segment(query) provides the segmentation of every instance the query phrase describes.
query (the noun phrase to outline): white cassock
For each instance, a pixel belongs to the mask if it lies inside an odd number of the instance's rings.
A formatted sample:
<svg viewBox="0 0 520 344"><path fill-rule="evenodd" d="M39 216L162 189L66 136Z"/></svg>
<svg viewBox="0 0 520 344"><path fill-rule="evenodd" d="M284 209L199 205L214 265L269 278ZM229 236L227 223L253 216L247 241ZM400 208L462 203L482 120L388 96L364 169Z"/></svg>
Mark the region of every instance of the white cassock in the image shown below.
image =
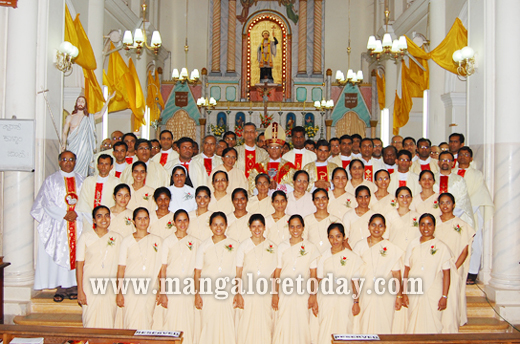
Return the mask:
<svg viewBox="0 0 520 344"><path fill-rule="evenodd" d="M175 166L174 161L178 159L179 158L179 154L171 148L167 150L166 151L162 150L152 158L151 159L152 161L157 163L163 166L168 173L169 177L171 174L171 172L174 166Z"/></svg>
<svg viewBox="0 0 520 344"><path fill-rule="evenodd" d="M418 181L420 176L412 172L401 173L397 171L392 174L390 182L387 191L391 194L394 199L395 197L395 193L398 188L403 184L409 188L412 193L412 197L416 197L422 191L422 187L420 185Z"/></svg>
<svg viewBox="0 0 520 344"><path fill-rule="evenodd" d="M452 194L455 199L455 203L454 215L459 217L473 228L475 228L473 215L473 211L465 179L458 175L452 169L452 173L448 177L448 188L447 192ZM435 174L435 183L433 187L434 192L441 194L440 190L441 174Z"/></svg>
<svg viewBox="0 0 520 344"><path fill-rule="evenodd" d="M159 164L150 160L146 163L147 167L147 175L145 185L149 186L155 189L159 187L166 186L170 186L170 177L164 168ZM125 183L129 185L133 184L134 182L132 174L132 164L126 167L121 176L121 182Z"/></svg>
<svg viewBox="0 0 520 344"><path fill-rule="evenodd" d="M315 162L317 158L315 153L304 148L302 149L296 149L294 148L282 156L283 159L288 161L292 163L296 166L296 170L302 170L304 166L312 162Z"/></svg>
<svg viewBox="0 0 520 344"><path fill-rule="evenodd" d="M89 224L93 224L92 215L97 192L101 192L100 199L100 204L108 207L109 208L115 205L115 202L113 196L114 188L121 182L119 179L109 175L106 177L100 177L99 175L88 177L84 180L79 197L78 203L75 210L84 214L84 218ZM98 184L103 184L99 188Z"/></svg>
<svg viewBox="0 0 520 344"><path fill-rule="evenodd" d="M222 159L215 154L211 157L207 157L204 153L200 153L192 158L192 162L190 163L190 167L196 164L197 166L197 171L201 171L206 172L197 176L197 181L191 181L197 185L197 187L203 185L208 186L211 184L207 184L207 178L211 173L211 171L217 167L222 164ZM205 159L211 159L211 167L209 170L209 174L205 164Z"/></svg>
<svg viewBox="0 0 520 344"><path fill-rule="evenodd" d="M126 167L130 165L125 161L124 163L120 164L119 164L116 162L114 162L114 168L109 172L109 176L110 175L117 178L121 184L123 182L120 180L122 173L126 168Z"/></svg>
<svg viewBox="0 0 520 344"><path fill-rule="evenodd" d="M169 212L175 213L179 209L184 209L188 213L197 209L197 205L195 199L195 189L187 185L180 188L173 185L168 187L171 193L171 198L169 208Z"/></svg>
<svg viewBox="0 0 520 344"><path fill-rule="evenodd" d="M429 157L425 160L418 159L414 161L413 162L410 171L418 175L421 173L423 164L424 165L428 165L428 167L424 167L427 169L433 172L434 174L439 172L438 160Z"/></svg>
<svg viewBox="0 0 520 344"><path fill-rule="evenodd" d="M70 270L70 260L68 236L68 222L64 220L67 210L67 205L65 201L67 193L64 179L74 177L76 185L76 194L80 193L82 184L84 179L80 174L72 172L66 173L60 170L47 177L43 183L33 204L31 211L31 215L38 223L38 249L35 276L34 290L49 289L58 287L67 288L77 285L76 281L75 270ZM76 242L81 234L82 228L82 221L76 221ZM82 217L78 212L78 218Z"/></svg>

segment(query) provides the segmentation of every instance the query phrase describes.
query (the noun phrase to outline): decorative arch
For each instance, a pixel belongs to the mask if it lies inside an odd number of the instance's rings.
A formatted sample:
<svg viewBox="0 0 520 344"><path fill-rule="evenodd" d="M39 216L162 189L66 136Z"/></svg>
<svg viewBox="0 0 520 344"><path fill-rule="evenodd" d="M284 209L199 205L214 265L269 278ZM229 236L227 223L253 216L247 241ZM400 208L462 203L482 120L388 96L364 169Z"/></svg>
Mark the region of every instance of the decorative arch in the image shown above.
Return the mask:
<svg viewBox="0 0 520 344"><path fill-rule="evenodd" d="M174 114L171 118L167 120L166 124L166 128L172 132L174 138L178 139L182 137L188 137L196 141L196 124L194 120L190 117L187 111L181 109L174 113Z"/></svg>
<svg viewBox="0 0 520 344"><path fill-rule="evenodd" d="M348 135L359 134L363 139L366 135L366 123L360 118L356 112L352 111L347 111L342 118L337 121L336 126L336 137L340 137L346 134Z"/></svg>
<svg viewBox="0 0 520 344"><path fill-rule="evenodd" d="M256 48L251 46L251 30L260 22L265 21L269 21L276 25L280 28L283 37L279 43L282 57L281 62L281 81L283 92L285 98L290 98L291 94L291 72L292 68L291 59L292 35L290 26L285 17L276 11L268 10L253 13L248 19L243 27L242 34L242 80L241 93L243 98L250 99L249 95L251 85L252 67L256 54Z"/></svg>

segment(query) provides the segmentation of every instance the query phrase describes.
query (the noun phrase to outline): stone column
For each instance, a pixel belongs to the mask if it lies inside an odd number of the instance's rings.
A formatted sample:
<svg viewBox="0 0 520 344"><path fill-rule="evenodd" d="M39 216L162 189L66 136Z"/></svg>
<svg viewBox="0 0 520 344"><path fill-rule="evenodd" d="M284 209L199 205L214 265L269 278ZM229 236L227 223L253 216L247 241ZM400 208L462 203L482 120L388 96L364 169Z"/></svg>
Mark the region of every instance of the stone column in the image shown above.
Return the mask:
<svg viewBox="0 0 520 344"><path fill-rule="evenodd" d="M313 64L313 74L322 74L322 20L323 0L315 0L314 5L314 33Z"/></svg>
<svg viewBox="0 0 520 344"><path fill-rule="evenodd" d="M13 289L21 299L28 295L21 296L22 289L29 290L29 298L34 280L34 254L34 222L30 214L35 194L34 189L34 172L4 172L4 181L3 188L4 202L2 210L3 230L3 248L4 260L12 265L5 270L5 287L18 287ZM19 119L35 119L37 86L36 81L37 72L36 68L38 23L38 0L18 1L18 9L9 9L8 16L8 24L6 76L6 83L5 112L7 119L14 115ZM6 291L6 298L11 297L10 291ZM6 309L6 313L10 313L10 310Z"/></svg>
<svg viewBox="0 0 520 344"><path fill-rule="evenodd" d="M227 56L227 73L235 73L235 65L236 31L236 0L229 0L229 8L228 29L228 33Z"/></svg>
<svg viewBox="0 0 520 344"><path fill-rule="evenodd" d="M299 0L299 11L298 34L298 74L306 74L307 72L306 68L307 52L307 0Z"/></svg>
<svg viewBox="0 0 520 344"><path fill-rule="evenodd" d="M220 73L220 60L221 28L221 0L213 0L213 14L212 37L212 59L211 72Z"/></svg>
<svg viewBox="0 0 520 344"><path fill-rule="evenodd" d="M447 139L446 134L449 123L447 123L445 109L441 96L444 92L445 84L445 75L446 71L430 59L429 61L430 79L429 119L429 137L432 142L441 142ZM430 7L430 46L433 48L437 47L446 36L446 0L430 0Z"/></svg>

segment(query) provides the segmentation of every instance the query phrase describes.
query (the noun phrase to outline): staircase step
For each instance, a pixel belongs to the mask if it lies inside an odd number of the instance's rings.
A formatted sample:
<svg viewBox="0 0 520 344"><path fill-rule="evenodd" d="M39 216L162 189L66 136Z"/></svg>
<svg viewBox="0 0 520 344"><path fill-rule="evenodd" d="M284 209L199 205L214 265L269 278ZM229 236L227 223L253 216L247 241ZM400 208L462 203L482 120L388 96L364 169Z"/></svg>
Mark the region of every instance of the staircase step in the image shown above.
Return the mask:
<svg viewBox="0 0 520 344"><path fill-rule="evenodd" d="M498 319L486 317L472 317L468 319L468 323L458 329L460 333L506 333L509 329L509 325L504 321Z"/></svg>
<svg viewBox="0 0 520 344"><path fill-rule="evenodd" d="M485 295L483 291L482 291L484 288L484 284L480 283L478 283L475 285L466 285L466 296L472 296L485 297ZM479 287L482 289L481 291L479 288Z"/></svg>
<svg viewBox="0 0 520 344"><path fill-rule="evenodd" d="M487 301L485 297L467 296L467 313L468 317L483 318L487 317L490 318L495 318L496 314L492 307L495 307L495 303L491 301L491 306Z"/></svg>
<svg viewBox="0 0 520 344"><path fill-rule="evenodd" d="M82 321L81 314L55 313L51 314L47 313L36 313L25 316L18 316L14 317L13 322L19 325L46 326L53 326L76 327L82 327Z"/></svg>
<svg viewBox="0 0 520 344"><path fill-rule="evenodd" d="M30 313L52 314L56 313L61 314L82 314L82 309L79 305L76 300L65 299L61 302L54 302L53 297L55 293L54 291L44 291L37 294L31 301Z"/></svg>

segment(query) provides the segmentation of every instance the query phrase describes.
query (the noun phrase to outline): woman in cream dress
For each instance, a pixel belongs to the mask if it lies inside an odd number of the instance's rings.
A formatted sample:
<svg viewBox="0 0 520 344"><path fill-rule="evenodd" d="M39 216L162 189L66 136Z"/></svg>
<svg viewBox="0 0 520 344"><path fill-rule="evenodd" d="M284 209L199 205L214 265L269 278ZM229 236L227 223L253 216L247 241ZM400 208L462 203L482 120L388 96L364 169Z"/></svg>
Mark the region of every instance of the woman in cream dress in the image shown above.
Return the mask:
<svg viewBox="0 0 520 344"><path fill-rule="evenodd" d="M314 206L318 209L315 213L304 218L305 226L303 237L317 246L321 254L330 249L330 243L329 243L327 230L330 224L342 222L341 220L327 211L329 201L329 197L327 191L321 188L317 188L312 194Z"/></svg>
<svg viewBox="0 0 520 344"><path fill-rule="evenodd" d="M108 229L110 225L110 210L105 206L100 205L93 210L93 217L94 229L88 228L84 229L78 241L76 252L76 275L78 283L78 302L82 307L82 315L83 327L96 328L113 328L115 316L117 308L115 301L115 295L110 287L107 289L107 293L93 293L90 281L91 278L114 278L117 273L117 266L119 257L120 247L123 239L121 235Z"/></svg>
<svg viewBox="0 0 520 344"><path fill-rule="evenodd" d="M439 194L433 191L433 187L435 183L435 178L434 173L428 170L423 170L419 175L419 183L422 188L422 190L419 195L415 195L410 208L420 214L429 213L438 218L441 214L439 207L438 200Z"/></svg>
<svg viewBox="0 0 520 344"><path fill-rule="evenodd" d="M285 240L289 239L290 235L289 231L288 222L290 216L285 213L287 205L287 197L284 191L278 190L273 193L271 197L273 206L275 210L272 215L267 216L266 221L266 232L265 236L272 241L277 245L278 245Z"/></svg>
<svg viewBox="0 0 520 344"><path fill-rule="evenodd" d="M458 332L458 325L463 326L467 321L466 296L466 282L469 266L469 262L470 250L475 232L471 226L461 219L453 214L456 205L453 195L449 193L442 193L439 197L438 203L442 214L437 220L437 224L435 232L438 239L443 241L450 249L454 257L454 265L452 268L450 278L450 292L448 296L450 302L446 310L442 314L443 333L454 333Z"/></svg>
<svg viewBox="0 0 520 344"><path fill-rule="evenodd" d="M354 194L357 187L361 185L367 186L372 194L376 191L377 188L375 184L370 181L365 180L365 167L363 162L358 159L353 159L348 167L350 174L352 178L347 183L345 190L350 194Z"/></svg>
<svg viewBox="0 0 520 344"><path fill-rule="evenodd" d="M364 185L360 185L356 190L356 199L358 206L345 214L342 221L345 227L345 232L349 249L354 246L357 242L366 238L370 235L368 228L370 217L376 213L369 208L371 196L369 188Z"/></svg>
<svg viewBox="0 0 520 344"><path fill-rule="evenodd" d="M163 242L161 278L170 278L179 280L179 294L173 294L174 290L165 290L166 293L161 293L159 300L159 304L166 307L164 322L161 329L168 331L182 330L184 332L183 337L183 343L188 344L194 343L195 336L200 334L200 328L196 329L196 324L200 324L200 319L195 318L200 316L199 310L196 313L192 295L182 293L185 278L192 278L195 265L197 250L200 245L200 241L187 233L190 222L187 212L182 209L178 209L174 215L174 220L176 232L166 238ZM174 283L172 288L176 288Z"/></svg>
<svg viewBox="0 0 520 344"><path fill-rule="evenodd" d="M317 275L320 283L332 273L332 285L335 291L339 284L338 278L343 278L347 283L359 277L360 270L363 265L363 261L359 256L343 245L345 238L344 226L340 223L334 223L329 226L327 230L330 249L324 252L318 263ZM353 318L358 315L360 310L358 301L351 296L359 293L355 288L354 283L352 283L352 295L330 294L332 295L324 295L320 287L317 298L319 307L318 317L319 323L319 333L317 343L330 343L332 333L353 333Z"/></svg>
<svg viewBox="0 0 520 344"><path fill-rule="evenodd" d="M378 188L371 198L370 208L375 212L385 215L390 212L394 210L397 206L395 195L391 194L387 191L391 178L389 173L385 170L378 170L374 176L375 184Z"/></svg>
<svg viewBox="0 0 520 344"><path fill-rule="evenodd" d="M127 208L127 206L131 198L130 187L126 184L122 183L117 185L114 189L114 195L115 205L110 208L111 220L109 230L119 233L123 238L133 233L135 229L132 219L133 215L133 211Z"/></svg>
<svg viewBox="0 0 520 344"><path fill-rule="evenodd" d="M395 195L394 195L399 207L386 214L387 229L389 236L389 240L394 244L401 248L405 253L409 244L416 238L420 237L419 224L419 214L409 209L412 202L412 197L411 190L406 186L402 186L397 189ZM408 308L404 307L395 312L392 333L397 334L405 334L408 323ZM404 266L400 272L404 275Z"/></svg>
<svg viewBox="0 0 520 344"><path fill-rule="evenodd" d="M272 344L311 344L310 318L312 309L313 316L317 316L318 312L318 307L315 290L299 295L295 291L286 295L279 284L275 284L275 293L272 297L272 305L273 309L278 311L278 315L273 336ZM291 238L281 243L278 247L278 262L274 277L282 279L289 278L294 280L301 275L305 287L308 279L317 277L317 261L320 255L318 248L308 240L304 240L302 236L304 231L304 223L303 218L299 215L291 215L289 222L289 229Z"/></svg>
<svg viewBox="0 0 520 344"><path fill-rule="evenodd" d="M295 172L293 176L294 190L287 195L288 204L287 206L286 213L290 216L297 214L301 215L303 217L314 213L316 209L312 201L312 196L307 190L309 182L309 175L305 170L300 170Z"/></svg>
<svg viewBox="0 0 520 344"><path fill-rule="evenodd" d="M248 226L249 219L252 214L247 212L246 210L248 202L248 198L247 191L241 188L238 188L233 191L232 196L232 202L235 210L227 215L228 221L228 228L226 232L226 236L240 243L246 240L250 237L250 232Z"/></svg>
<svg viewBox="0 0 520 344"><path fill-rule="evenodd" d="M120 291L116 298L117 306L121 308L122 312L123 329L151 329L152 327L154 309L156 302L156 296L152 291L158 289L158 279L161 267L162 239L159 237L148 232L149 224L149 214L146 208L140 207L134 210L133 217L136 232L126 237L123 241L121 247L117 274L117 278L150 278L147 294L135 293L132 285L129 285L128 290L124 296Z"/></svg>
<svg viewBox="0 0 520 344"><path fill-rule="evenodd" d="M266 174L258 174L255 178L255 184L258 191L258 195L253 196L249 199L247 209L248 212L253 214L257 213L262 214L264 218L274 213L274 210L271 199L269 196L270 177Z"/></svg>
<svg viewBox="0 0 520 344"><path fill-rule="evenodd" d="M249 220L249 226L251 237L241 243L237 251L236 266L236 278L242 280L243 287L246 292L245 294L237 294L234 298L234 302L236 307L243 310L239 321L237 324L237 344L258 344L271 343L274 319L271 304L271 296L268 290L270 286L269 283L265 284L266 293L262 296L256 288L258 279L263 277L266 281L270 281L274 274L277 264L277 245L264 237L265 227L265 220L262 214L253 214ZM248 289L254 290L254 294L247 294ZM248 284L251 279L252 285Z"/></svg>
<svg viewBox="0 0 520 344"><path fill-rule="evenodd" d="M354 321L354 333L369 334L373 333L386 334L392 333L392 328L395 311L401 309L403 299L401 287L401 268L404 251L389 241L383 238L386 229L386 225L384 216L380 214L374 214L370 219L368 226L370 233L369 237L360 241L354 246L353 251L360 256L364 263L360 275L366 279L363 288L367 292L367 290L375 291L377 278L383 278L386 283L393 278L395 283L393 290L397 291L397 295L390 293L390 288L387 284L383 294L362 292L359 301L360 312Z"/></svg>
<svg viewBox="0 0 520 344"><path fill-rule="evenodd" d="M441 318L444 310L451 301L448 297L450 286L450 262L452 255L447 245L442 241L434 236L436 220L432 214L427 213L422 215L419 220L419 229L421 233L421 237L414 239L407 248L404 262L405 266L404 279L422 278L422 293L403 293L403 303L408 305L409 315L408 320L407 334L434 333L441 333L443 329Z"/></svg>
<svg viewBox="0 0 520 344"><path fill-rule="evenodd" d="M212 233L209 224L209 218L213 212L208 210L208 208L211 198L211 193L210 189L206 186L198 186L195 193L195 198L197 205L197 209L193 211L189 212L190 224L188 231L188 234L200 240L201 242L212 236Z"/></svg>
<svg viewBox="0 0 520 344"><path fill-rule="evenodd" d="M235 148L230 147L223 150L222 155L222 162L224 163L218 166L213 169L208 177L208 185L210 185L211 191L214 192L215 190L212 183L213 179L213 175L218 171L224 171L228 174L229 182L226 191L230 195L235 188L241 188L248 189L248 182L244 172L236 167L236 163L238 154Z"/></svg>
<svg viewBox="0 0 520 344"><path fill-rule="evenodd" d="M132 175L134 182L130 187L130 193L132 196L127 206L132 212L137 208L142 207L146 208L150 213L156 210L156 206L153 197L154 190L152 187L145 185L145 181L147 176L147 167L145 163L141 161L137 161L132 164Z"/></svg>
<svg viewBox="0 0 520 344"><path fill-rule="evenodd" d="M333 189L328 191L329 197L328 212L333 215L341 219L345 214L348 211L358 206L357 205L354 194L348 193L345 189L348 182L348 175L345 169L341 167L338 167L333 170L332 177L332 183L334 187Z"/></svg>
<svg viewBox="0 0 520 344"><path fill-rule="evenodd" d="M232 278L236 273L236 254L239 243L234 240L226 237L227 219L225 214L221 212L214 212L210 218L210 227L214 235L201 243L197 252L194 277L196 293L195 298L195 307L202 311L202 328L199 343L224 344L236 344L236 336L234 318L233 299L230 294L222 299L217 299L217 293L200 294L200 278L210 278L214 283L218 277L227 277ZM231 291L228 283L227 292Z"/></svg>
<svg viewBox="0 0 520 344"><path fill-rule="evenodd" d="M210 201L208 208L210 211L215 212L220 211L226 214L232 213L233 209L233 205L231 199L231 194L226 191L229 183L228 173L224 171L219 171L213 174L212 180L212 184L215 191Z"/></svg>
<svg viewBox="0 0 520 344"><path fill-rule="evenodd" d="M163 240L175 232L175 229L173 217L173 213L169 211L169 207L171 198L171 194L169 189L165 187L161 187L156 189L153 196L155 201L157 205L157 210L150 214L150 225L149 232L162 238Z"/></svg>

